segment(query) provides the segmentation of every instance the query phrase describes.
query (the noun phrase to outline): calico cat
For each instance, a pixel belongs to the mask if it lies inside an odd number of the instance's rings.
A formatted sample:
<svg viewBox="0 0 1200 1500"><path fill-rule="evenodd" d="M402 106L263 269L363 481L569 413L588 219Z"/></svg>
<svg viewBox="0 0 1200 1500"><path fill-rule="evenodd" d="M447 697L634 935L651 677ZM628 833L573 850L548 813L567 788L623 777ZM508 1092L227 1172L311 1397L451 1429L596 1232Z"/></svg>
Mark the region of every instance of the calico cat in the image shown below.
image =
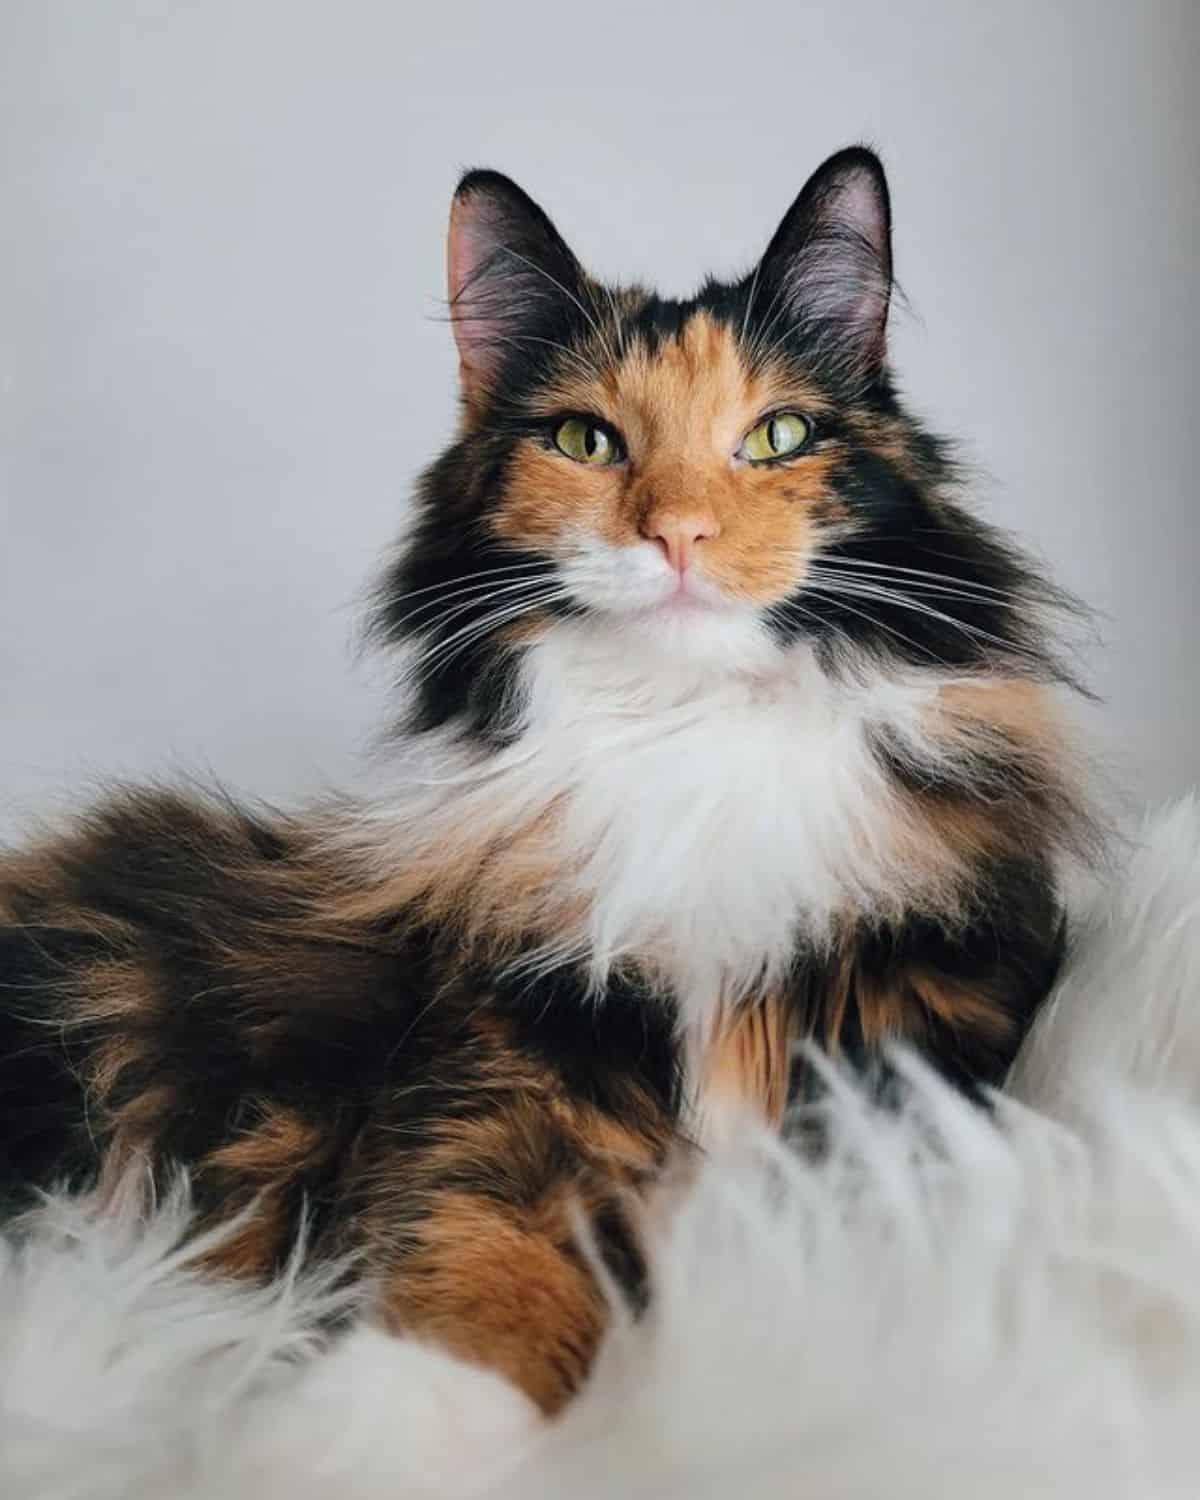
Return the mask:
<svg viewBox="0 0 1200 1500"><path fill-rule="evenodd" d="M903 410L887 364L885 334L892 283L889 194L877 157L855 147L818 168L750 274L680 301L592 281L541 210L503 175L468 172L452 200L448 302L462 370L459 432L422 479L410 532L378 588L372 632L397 658L401 719L380 795L286 817L176 790L127 790L0 866L0 1152L6 1196L56 1181L113 1180L131 1160L186 1165L204 1215L247 1214L211 1262L240 1276L269 1276L305 1231L308 1255L355 1253L385 1319L502 1371L552 1412L582 1380L606 1313L593 1253L636 1300L646 1276L629 1207L681 1144L702 1138L706 1102L732 1092L779 1119L797 1038L866 1064L901 1037L967 1090L999 1082L1055 973L1064 936L1056 867L1089 833L1054 689L1068 678L1045 628L1061 598L1016 549L960 505L948 449Z"/></svg>

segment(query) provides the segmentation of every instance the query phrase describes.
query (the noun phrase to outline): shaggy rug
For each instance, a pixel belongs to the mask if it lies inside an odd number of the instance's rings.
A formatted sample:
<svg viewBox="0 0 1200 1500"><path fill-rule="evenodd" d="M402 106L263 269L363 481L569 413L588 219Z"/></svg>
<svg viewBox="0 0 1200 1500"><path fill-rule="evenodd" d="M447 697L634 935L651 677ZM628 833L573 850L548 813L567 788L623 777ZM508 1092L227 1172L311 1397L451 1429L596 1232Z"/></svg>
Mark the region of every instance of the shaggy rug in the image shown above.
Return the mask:
<svg viewBox="0 0 1200 1500"><path fill-rule="evenodd" d="M85 1200L50 1200L0 1245L0 1493L5 1497L176 1497L180 1500L388 1496L587 1497L975 1497L1160 1497L1200 1495L1200 809L1187 801L1150 822L1106 892L1090 899L1060 992L1023 1052L1009 1093L989 1120L906 1059L912 1099L900 1116L879 1114L835 1074L827 1107L831 1151L814 1167L746 1126L655 1219L653 1310L637 1325L618 1318L587 1388L561 1419L548 1426L501 1380L372 1329L365 1318L330 1345L316 1331L338 1294L295 1271L264 1292L210 1284L192 1269L203 1245L179 1246L189 1207L182 1189L144 1217L133 1188L123 1215L98 1218Z"/></svg>

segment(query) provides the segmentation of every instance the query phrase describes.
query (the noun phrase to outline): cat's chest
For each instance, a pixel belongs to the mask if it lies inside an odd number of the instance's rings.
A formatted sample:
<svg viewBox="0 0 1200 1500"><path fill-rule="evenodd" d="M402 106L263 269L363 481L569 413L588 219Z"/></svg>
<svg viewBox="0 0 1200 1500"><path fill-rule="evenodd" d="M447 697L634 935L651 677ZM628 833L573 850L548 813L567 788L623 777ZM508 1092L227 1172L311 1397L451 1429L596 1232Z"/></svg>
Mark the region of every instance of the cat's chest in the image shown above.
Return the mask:
<svg viewBox="0 0 1200 1500"><path fill-rule="evenodd" d="M928 729L943 684L931 677L830 679L811 656L795 651L775 676L652 673L634 651L599 650L565 629L529 653L522 689L520 731L503 749L486 751L458 737L411 745L396 800L379 804L361 834L372 867L386 869L382 899L465 924L469 935L520 946L524 974L583 964L600 994L614 971L629 960L669 985L690 1015L710 1013L729 999L780 981L802 945L818 947L860 918L894 921L930 897L957 859L922 822L879 748L902 746L913 764L938 757Z"/></svg>
<svg viewBox="0 0 1200 1500"><path fill-rule="evenodd" d="M914 869L912 824L877 749L880 732L915 739L935 689L928 684L833 685L810 663L800 662L786 682L733 682L666 702L602 692L564 691L531 724L535 753L522 774L539 779L554 808L555 861L577 898L589 960L599 974L624 955L645 956L661 966L678 989L740 988L786 965L802 936L820 942L841 916L865 912L893 913L906 900L920 872Z"/></svg>

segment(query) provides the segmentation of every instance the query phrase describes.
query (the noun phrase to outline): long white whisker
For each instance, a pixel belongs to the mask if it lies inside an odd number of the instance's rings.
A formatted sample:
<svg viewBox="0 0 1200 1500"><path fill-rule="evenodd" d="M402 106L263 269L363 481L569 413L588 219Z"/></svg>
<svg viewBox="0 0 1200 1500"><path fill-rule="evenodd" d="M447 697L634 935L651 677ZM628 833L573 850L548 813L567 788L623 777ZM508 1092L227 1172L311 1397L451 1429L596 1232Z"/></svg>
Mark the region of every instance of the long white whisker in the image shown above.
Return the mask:
<svg viewBox="0 0 1200 1500"><path fill-rule="evenodd" d="M592 309L600 323L597 329L597 335L600 340L610 364L614 366L619 362L618 352L614 347L608 330L603 327L603 312L598 303L598 293L604 291L608 298L610 314L614 315L613 335L619 333L619 324L615 317L615 309L611 290L587 279L584 284Z"/></svg>
<svg viewBox="0 0 1200 1500"><path fill-rule="evenodd" d="M752 311L760 279L762 263L761 259L755 268L740 331L740 342L745 343L749 321Z"/></svg>
<svg viewBox="0 0 1200 1500"><path fill-rule="evenodd" d="M496 584L480 581L461 589L452 589L406 613L396 621L397 625L408 623L429 610L435 610L443 603L452 599L465 597L465 601L443 615L436 615L427 621L421 629L432 629L443 620L473 606L477 601L527 588L546 579L547 575L539 572L524 578L503 580Z"/></svg>
<svg viewBox="0 0 1200 1500"><path fill-rule="evenodd" d="M620 341L620 322L616 314L615 304L611 288L603 287L599 284L588 282L589 293L596 316L603 321L604 315L598 303L598 294L602 291L607 298L609 314L612 319L612 335ZM619 351L614 346L608 329L603 330L601 337L608 359L614 367L619 361Z"/></svg>
<svg viewBox="0 0 1200 1500"><path fill-rule="evenodd" d="M444 639L437 641L429 653L420 659L418 665L421 676L426 676L436 669L440 669L468 648L476 638L481 638L511 621L568 595L560 585L529 598L513 601L466 625Z"/></svg>
<svg viewBox="0 0 1200 1500"><path fill-rule="evenodd" d="M992 586L958 578L950 574L834 554L818 554L814 561L822 566L847 567L873 572L920 577L965 587L995 595L1001 598L1010 599L1020 597L1015 591L999 589Z"/></svg>
<svg viewBox="0 0 1200 1500"><path fill-rule="evenodd" d="M757 335L753 343L752 358L755 363L762 364L777 349L782 347L783 336L768 345L768 341L789 307L782 282L777 288L770 304L767 309L767 321Z"/></svg>
<svg viewBox="0 0 1200 1500"><path fill-rule="evenodd" d="M823 621L820 616L794 598L784 601L778 601L767 606L767 614L786 621L787 611L795 611L805 619L822 627L827 626L847 647L852 645L851 639L841 627L831 622Z"/></svg>
<svg viewBox="0 0 1200 1500"><path fill-rule="evenodd" d="M443 670L458 657L464 654L475 644L502 627L535 611L553 600L548 598L531 601L527 601L503 611L497 611L485 621L475 622L466 627L420 663L421 676L430 676L433 672Z"/></svg>
<svg viewBox="0 0 1200 1500"><path fill-rule="evenodd" d="M949 624L962 631L973 634L1007 648L1008 643L984 630L965 621L958 620L923 602L880 585L875 587L862 584L847 585L844 580L838 582L838 586L851 596L867 599L873 599L895 605Z"/></svg>
<svg viewBox="0 0 1200 1500"><path fill-rule="evenodd" d="M432 659L440 652L477 629L485 631L490 628L497 617L515 609L521 609L556 597L565 592L560 584L534 591L523 590L513 598L502 600L492 609L459 627L447 635L440 635L436 633L439 622L434 622L430 627L430 642L427 658Z"/></svg>
<svg viewBox="0 0 1200 1500"><path fill-rule="evenodd" d="M866 586L847 587L843 584L834 589L825 589L826 594L838 600L846 596L886 603L932 618L949 625L964 634L990 643L1001 648L1005 654L1024 656L1031 660L1037 659L1035 654L1024 649L1017 643L1006 641L981 628L956 619L929 606L882 587L872 589ZM821 591L819 583L813 591Z"/></svg>
<svg viewBox="0 0 1200 1500"><path fill-rule="evenodd" d="M962 600L994 609L1001 605L1013 602L1017 596L990 597L967 589L929 582L906 583L904 579L896 579L896 584L910 590L915 590L918 597L931 596ZM886 586L887 574L855 574L820 564L809 564L808 575L858 585L869 584Z"/></svg>
<svg viewBox="0 0 1200 1500"><path fill-rule="evenodd" d="M444 581L413 590L405 591L402 597L406 601L418 598L422 595L445 588L449 584L459 585L474 579L488 579L499 574L508 574L537 568L537 563L525 562L501 565L466 574L456 575Z"/></svg>
<svg viewBox="0 0 1200 1500"><path fill-rule="evenodd" d="M624 334L624 323L612 288L606 286L605 290L614 332L617 342L617 349L618 355L623 355L625 347Z"/></svg>
<svg viewBox="0 0 1200 1500"><path fill-rule="evenodd" d="M910 637L847 603L843 593L823 590L818 586L810 590L815 593L821 593L837 602L839 606L874 627L885 631L903 644L920 652L934 662L940 664L941 660L937 655Z"/></svg>

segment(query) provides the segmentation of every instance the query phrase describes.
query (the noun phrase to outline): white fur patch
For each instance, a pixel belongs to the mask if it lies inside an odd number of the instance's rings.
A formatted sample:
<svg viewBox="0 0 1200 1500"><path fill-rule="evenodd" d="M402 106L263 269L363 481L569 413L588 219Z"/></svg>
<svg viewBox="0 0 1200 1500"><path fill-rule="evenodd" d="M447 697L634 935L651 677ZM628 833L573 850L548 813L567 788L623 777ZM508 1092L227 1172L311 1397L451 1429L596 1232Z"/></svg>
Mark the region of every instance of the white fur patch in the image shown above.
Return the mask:
<svg viewBox="0 0 1200 1500"><path fill-rule="evenodd" d="M512 747L487 753L445 731L403 745L386 794L368 815L368 844L382 871L399 868L416 850L452 850L468 834L519 829L546 817L556 875L586 915L566 947L533 956L531 965L583 957L600 985L616 960L633 955L651 960L672 981L690 1019L702 1024L721 1000L782 972L801 937L820 943L841 911L896 916L946 873L913 860L902 807L868 743L871 728L883 728L916 758L936 762L948 752L928 741L922 724L945 679L929 673L889 678L873 667L839 683L828 678L807 645L782 651L753 612L729 608L684 621L646 612L558 623L524 656L522 733Z"/></svg>

